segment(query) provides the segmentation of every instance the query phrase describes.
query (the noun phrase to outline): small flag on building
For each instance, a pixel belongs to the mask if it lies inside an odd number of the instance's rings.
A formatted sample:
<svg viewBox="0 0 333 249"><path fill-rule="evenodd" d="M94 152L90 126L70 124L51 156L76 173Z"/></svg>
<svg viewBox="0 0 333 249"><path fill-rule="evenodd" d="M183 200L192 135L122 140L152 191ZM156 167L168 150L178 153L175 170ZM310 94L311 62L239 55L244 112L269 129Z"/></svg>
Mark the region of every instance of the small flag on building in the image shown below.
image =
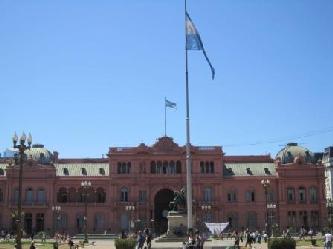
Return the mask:
<svg viewBox="0 0 333 249"><path fill-rule="evenodd" d="M212 74L212 79L214 79L215 75L215 70L210 61L207 55L202 42L200 35L190 17L188 13L186 11L186 50L202 50L206 60L208 63L210 67Z"/></svg>
<svg viewBox="0 0 333 249"><path fill-rule="evenodd" d="M177 106L176 103L170 101L166 99L165 100L165 107L174 108L178 107Z"/></svg>

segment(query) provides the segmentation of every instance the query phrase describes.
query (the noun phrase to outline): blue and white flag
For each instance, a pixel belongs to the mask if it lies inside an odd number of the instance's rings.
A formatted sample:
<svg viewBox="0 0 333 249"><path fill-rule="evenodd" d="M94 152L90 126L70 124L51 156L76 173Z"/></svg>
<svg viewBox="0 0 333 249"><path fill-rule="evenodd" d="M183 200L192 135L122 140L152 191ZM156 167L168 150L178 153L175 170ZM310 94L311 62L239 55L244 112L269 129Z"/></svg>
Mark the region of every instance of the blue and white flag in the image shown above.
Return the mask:
<svg viewBox="0 0 333 249"><path fill-rule="evenodd" d="M200 37L200 35L194 24L191 19L188 13L186 11L186 50L202 50L206 60L208 63L210 67L212 74L212 79L214 79L215 75L215 70L210 61L207 55Z"/></svg>
<svg viewBox="0 0 333 249"><path fill-rule="evenodd" d="M166 99L165 100L165 107L174 108L176 108L177 105L175 105L177 104Z"/></svg>

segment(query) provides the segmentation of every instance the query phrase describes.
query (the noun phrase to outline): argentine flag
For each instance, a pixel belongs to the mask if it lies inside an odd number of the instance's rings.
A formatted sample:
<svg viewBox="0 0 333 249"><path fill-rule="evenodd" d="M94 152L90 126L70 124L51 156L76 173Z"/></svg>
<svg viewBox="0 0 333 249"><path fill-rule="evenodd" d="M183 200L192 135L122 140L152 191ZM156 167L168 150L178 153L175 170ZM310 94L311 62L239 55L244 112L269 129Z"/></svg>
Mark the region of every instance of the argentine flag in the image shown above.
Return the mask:
<svg viewBox="0 0 333 249"><path fill-rule="evenodd" d="M202 50L206 60L208 63L210 67L212 74L212 79L214 79L215 75L215 70L210 61L207 55L200 37L200 35L194 24L191 19L188 13L186 11L186 18L185 22L186 30L186 50Z"/></svg>

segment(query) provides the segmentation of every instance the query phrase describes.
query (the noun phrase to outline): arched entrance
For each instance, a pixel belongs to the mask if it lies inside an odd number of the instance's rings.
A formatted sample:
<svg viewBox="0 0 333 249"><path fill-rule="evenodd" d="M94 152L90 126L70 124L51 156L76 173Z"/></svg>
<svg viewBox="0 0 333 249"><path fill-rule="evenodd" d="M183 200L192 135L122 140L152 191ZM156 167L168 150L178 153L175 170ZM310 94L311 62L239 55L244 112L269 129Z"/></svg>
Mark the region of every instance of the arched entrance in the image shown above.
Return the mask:
<svg viewBox="0 0 333 249"><path fill-rule="evenodd" d="M168 224L167 216L169 209L169 205L170 201L172 201L174 197L174 193L172 190L168 189L162 189L156 193L154 200L154 229L157 234L167 233L167 222Z"/></svg>

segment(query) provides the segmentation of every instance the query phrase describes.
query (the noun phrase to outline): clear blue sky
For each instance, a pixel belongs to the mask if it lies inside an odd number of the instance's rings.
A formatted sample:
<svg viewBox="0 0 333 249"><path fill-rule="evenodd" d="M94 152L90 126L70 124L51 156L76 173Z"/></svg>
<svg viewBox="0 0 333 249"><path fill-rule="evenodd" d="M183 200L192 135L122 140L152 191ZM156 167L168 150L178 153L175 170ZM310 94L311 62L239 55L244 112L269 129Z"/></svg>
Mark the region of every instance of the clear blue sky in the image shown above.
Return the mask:
<svg viewBox="0 0 333 249"><path fill-rule="evenodd" d="M61 157L99 157L108 151L109 146L136 146L142 142L151 145L156 139L164 134L164 96L178 104L177 110L168 110L168 135L181 145L185 144L184 4L181 0L102 0L98 1L78 0L43 0L21 1L1 0L0 5L0 152L10 146L13 132L31 131L34 142L42 143L51 150L58 150ZM216 79L212 82L209 68L200 51L189 51L189 66L191 114L191 142L195 145L222 145L226 154L255 154L270 153L274 155L284 144L291 141L298 142L313 151L321 151L333 143L333 0L292 0L253 0L188 0L188 10L200 33L209 57L216 70Z"/></svg>

